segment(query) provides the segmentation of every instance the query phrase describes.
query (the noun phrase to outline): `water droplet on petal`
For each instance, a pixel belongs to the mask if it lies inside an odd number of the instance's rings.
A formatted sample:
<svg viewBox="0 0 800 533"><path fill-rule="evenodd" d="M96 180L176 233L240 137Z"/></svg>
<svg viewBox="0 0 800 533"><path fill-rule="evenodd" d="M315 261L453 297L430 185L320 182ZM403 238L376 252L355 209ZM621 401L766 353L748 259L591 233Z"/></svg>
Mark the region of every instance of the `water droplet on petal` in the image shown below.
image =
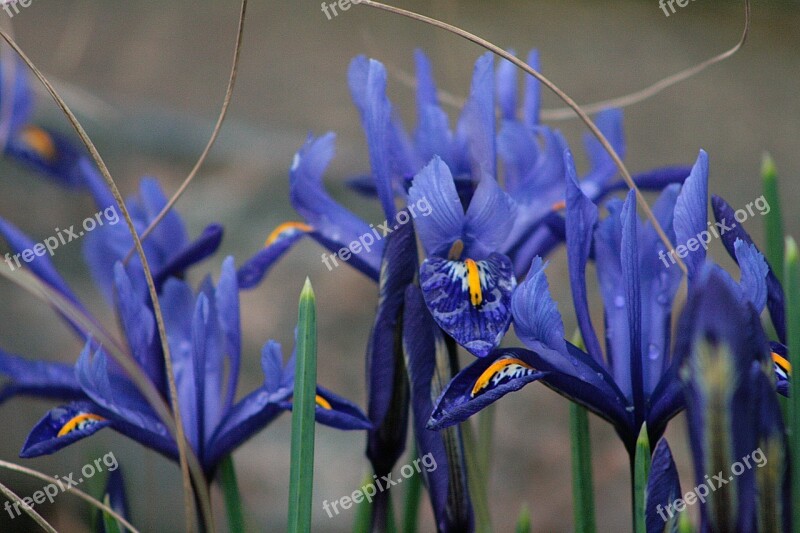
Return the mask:
<svg viewBox="0 0 800 533"><path fill-rule="evenodd" d="M623 308L625 304L625 299L623 296L619 295L615 297L614 302L615 306L618 308Z"/></svg>
<svg viewBox="0 0 800 533"><path fill-rule="evenodd" d="M650 342L648 350L648 355L650 360L655 360L659 358L661 354L661 350L660 349L656 344Z"/></svg>

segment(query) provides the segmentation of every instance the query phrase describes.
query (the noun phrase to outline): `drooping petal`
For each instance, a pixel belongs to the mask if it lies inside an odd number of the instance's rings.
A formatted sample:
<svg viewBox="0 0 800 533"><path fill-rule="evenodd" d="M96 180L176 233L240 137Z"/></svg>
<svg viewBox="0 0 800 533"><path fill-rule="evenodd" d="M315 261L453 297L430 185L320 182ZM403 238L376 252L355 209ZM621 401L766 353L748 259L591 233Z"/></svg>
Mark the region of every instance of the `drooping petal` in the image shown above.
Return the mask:
<svg viewBox="0 0 800 533"><path fill-rule="evenodd" d="M367 430L373 427L366 415L352 402L320 386L317 386L315 417L316 421L324 425L343 430ZM281 405L289 410L293 409L291 400L284 400Z"/></svg>
<svg viewBox="0 0 800 533"><path fill-rule="evenodd" d="M265 246L241 266L237 274L240 289L252 289L259 284L278 260L301 239L314 231L313 227L301 222L285 222L277 227L266 240Z"/></svg>
<svg viewBox="0 0 800 533"><path fill-rule="evenodd" d="M372 234L372 228L358 217L332 199L324 188L322 180L323 173L333 157L335 135L330 133L318 138L310 138L295 156L290 172L290 199L293 206L316 231L312 236L321 244L334 253L356 241L363 235ZM373 279L377 279L384 242L377 240L371 250L353 255L349 263Z"/></svg>
<svg viewBox="0 0 800 533"><path fill-rule="evenodd" d="M453 427L440 431L433 431L426 428L433 409L432 399L440 394L443 387L451 378L449 367L450 354L446 342L427 309L419 287L411 286L406 290L402 341L406 357L411 387L411 397L414 429L419 457L431 457L436 469L427 469L422 473L428 490L438 531L457 532L474 530L474 520L467 482L465 458L460 427Z"/></svg>
<svg viewBox="0 0 800 533"><path fill-rule="evenodd" d="M392 182L390 155L391 151L392 107L386 95L386 70L380 62L359 55L351 61L348 73L348 80L353 100L360 113L366 136L373 179L376 185L377 192L387 219L393 219L396 212Z"/></svg>
<svg viewBox="0 0 800 533"><path fill-rule="evenodd" d="M770 342L771 354L774 366L775 382L775 388L783 396L788 397L789 393L792 373L792 367L788 360L788 354L786 346L780 343L774 342Z"/></svg>
<svg viewBox="0 0 800 533"><path fill-rule="evenodd" d="M85 186L86 180L79 163L86 153L84 148L73 139L53 130L29 124L24 126L8 139L5 149L7 155L25 165L35 172L51 178L64 187L73 188L80 188Z"/></svg>
<svg viewBox="0 0 800 533"><path fill-rule="evenodd" d="M41 247L44 255L35 255L32 251L36 244L31 239L15 226L4 219L0 218L0 235L5 239L12 251L4 260L6 264L12 271L22 266L29 268L38 278L57 291L71 302L77 305L79 309L83 309L79 301L57 270L48 256L45 247ZM32 250L24 256L34 257L32 261L24 261L23 251ZM55 247L62 245L56 240ZM20 254L17 258L14 254Z"/></svg>
<svg viewBox="0 0 800 533"><path fill-rule="evenodd" d="M91 357L92 344L88 343L77 362L75 373L80 385L96 406L97 413L113 422L114 429L143 444L171 458L177 458L177 447L165 425L160 420L133 383L123 375L109 375L109 364L106 356L101 350Z"/></svg>
<svg viewBox="0 0 800 533"><path fill-rule="evenodd" d="M214 223L206 227L203 232L197 239L178 251L175 255L169 258L168 262L159 269L153 273L154 282L158 290L162 286L164 281L169 277L181 277L188 268L200 262L214 254L218 249L221 244L224 231L221 225Z"/></svg>
<svg viewBox="0 0 800 533"><path fill-rule="evenodd" d="M598 362L603 362L602 351L591 321L588 305L585 270L592 245L592 238L598 217L597 207L584 195L579 186L572 156L567 150L564 155L564 159L567 170L566 177L566 218L567 250L570 284L572 290L574 306L583 340L589 354Z"/></svg>
<svg viewBox="0 0 800 533"><path fill-rule="evenodd" d="M545 377L547 373L536 370L526 351L521 351L515 355L499 352L477 360L454 377L436 401L429 421L427 425L429 429L440 430L464 421L473 415L507 394L519 390L527 384Z"/></svg>
<svg viewBox="0 0 800 533"><path fill-rule="evenodd" d="M74 365L56 362L26 359L0 350L0 375L8 380L0 390L0 404L15 395L27 395L43 398L63 400L77 400L85 397L83 392L75 377Z"/></svg>
<svg viewBox="0 0 800 533"><path fill-rule="evenodd" d="M705 151L701 150L689 176L684 183L675 206L674 224L677 246L685 245L690 239L696 239L699 234L707 229L708 221L708 157ZM690 282L692 282L701 266L705 261L706 253L705 248L690 252L683 258L687 268Z"/></svg>
<svg viewBox="0 0 800 533"><path fill-rule="evenodd" d="M92 435L102 429L109 426L111 422L103 417L91 402L81 401L52 409L34 426L27 438L20 453L20 457L29 458L52 454L77 441Z"/></svg>
<svg viewBox="0 0 800 533"><path fill-rule="evenodd" d="M658 441L653 454L646 489L646 533L678 533L678 514L672 503L681 497L681 491L678 473L667 440L663 438Z"/></svg>
<svg viewBox="0 0 800 533"><path fill-rule="evenodd" d="M465 214L450 170L443 160L437 156L432 159L430 163L417 174L409 191L409 204L417 204L421 201L426 201L430 207L430 216L418 217L414 221L416 229L428 255L441 257L447 255L451 247L456 240L461 239L465 220Z"/></svg>
<svg viewBox="0 0 800 533"><path fill-rule="evenodd" d="M511 262L507 257L493 252L484 262L467 259L463 261L452 261L435 257L426 259L420 268L420 283L427 305L440 327L468 350L479 357L485 356L500 343L511 322L511 296L516 283Z"/></svg>

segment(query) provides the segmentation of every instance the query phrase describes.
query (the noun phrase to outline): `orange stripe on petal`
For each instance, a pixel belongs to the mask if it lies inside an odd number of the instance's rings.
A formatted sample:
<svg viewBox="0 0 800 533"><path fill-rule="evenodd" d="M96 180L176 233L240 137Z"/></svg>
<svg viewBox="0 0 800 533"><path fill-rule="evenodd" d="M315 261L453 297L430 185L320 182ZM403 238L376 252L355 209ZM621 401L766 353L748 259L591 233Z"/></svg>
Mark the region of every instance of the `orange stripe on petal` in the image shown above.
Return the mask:
<svg viewBox="0 0 800 533"><path fill-rule="evenodd" d="M502 357L490 365L481 375L476 381L471 392L471 396L475 397L477 393L484 389L488 386L491 379L509 367L515 365L530 372L534 371L535 369L523 361L519 359L511 357Z"/></svg>
<svg viewBox="0 0 800 533"><path fill-rule="evenodd" d="M791 365L788 360L779 354L772 352L772 358L775 363L783 370L788 374L791 374L792 368L791 370Z"/></svg>
<svg viewBox="0 0 800 533"><path fill-rule="evenodd" d="M265 246L269 246L287 233L295 231L306 233L313 231L312 227L304 223L289 221L281 224L272 231L265 242Z"/></svg>
<svg viewBox="0 0 800 533"><path fill-rule="evenodd" d="M88 413L82 413L69 420L61 429L58 433L56 437L62 437L79 428L80 425L89 421L99 422L107 420L99 415Z"/></svg>

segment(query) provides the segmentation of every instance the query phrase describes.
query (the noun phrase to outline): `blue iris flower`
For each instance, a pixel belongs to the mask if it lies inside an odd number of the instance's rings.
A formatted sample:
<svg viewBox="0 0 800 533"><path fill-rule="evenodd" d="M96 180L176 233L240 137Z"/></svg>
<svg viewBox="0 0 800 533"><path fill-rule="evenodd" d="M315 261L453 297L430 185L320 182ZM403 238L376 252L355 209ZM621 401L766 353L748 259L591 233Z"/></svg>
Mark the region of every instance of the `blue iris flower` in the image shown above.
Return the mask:
<svg viewBox="0 0 800 533"><path fill-rule="evenodd" d="M681 279L681 271L660 261L665 248L652 226L637 217L635 195L630 192L624 202L614 198L605 205L609 215L599 222L597 206L584 194L577 180L569 151L565 155L567 170L566 231L570 280L578 324L586 350L582 350L565 340L561 316L549 293L544 261L535 257L526 280L515 290L511 304L515 331L527 349L498 349L464 369L448 386L438 400L428 427L441 428L460 422L506 394L538 379L563 395L585 406L613 424L631 454L637 437L642 424L646 422L652 443L658 440L670 419L685 406L683 391L677 372L677 354L672 350L670 329L673 301ZM708 164L706 154L702 151L684 185L668 185L654 205L654 214L672 242L685 242L707 228L707 194ZM762 256L754 247L740 244L737 253L743 272L741 282L730 281L742 301L758 310L765 306L767 269ZM605 352L596 336L588 306L585 269L591 255L595 260L605 314ZM696 286L705 263L705 250L701 247L685 259L688 268L690 290Z"/></svg>
<svg viewBox="0 0 800 533"><path fill-rule="evenodd" d="M4 141L2 149L4 155L28 168L51 178L63 186L74 188L85 186L86 178L83 163L88 161L88 155L82 145L78 145L70 138L52 129L38 126L32 122L34 99L28 68L22 61L17 59L0 61L0 102L2 109L0 124L0 135Z"/></svg>
<svg viewBox="0 0 800 533"><path fill-rule="evenodd" d="M279 344L269 341L261 354L265 377L263 385L236 403L236 388L240 365L239 287L232 257L225 260L217 287L208 278L196 292L181 278L185 269L212 254L220 244L222 228L213 224L197 241L189 242L181 218L171 213L144 244L159 287L159 294L168 332L186 433L208 474L212 474L219 460L293 405L294 356L284 364ZM62 315L86 347L75 365L26 359L0 351L0 374L8 379L0 393L0 402L18 394L64 400L71 402L51 410L32 430L21 453L25 458L52 453L108 426L170 457L177 458L177 447L165 427L120 367L92 337L91 329L104 330L98 321L88 313L45 254L28 265L32 274L70 303L81 319ZM128 352L164 397L168 397L161 347L141 268L134 260L125 268L121 262L132 244L117 229L125 229L123 224L99 227L86 236L85 256L99 284L114 306L127 341L121 350ZM347 429L367 429L371 424L354 404L319 387L317 418L323 423ZM155 180L143 180L141 196L126 203L138 229L143 230L167 202ZM0 220L0 232L15 253L34 246L30 238L6 221ZM97 180L89 180L99 208L109 209L110 196Z"/></svg>
<svg viewBox="0 0 800 533"><path fill-rule="evenodd" d="M447 166L462 204L468 206L485 179L501 181L517 209L503 241L494 248L511 259L517 276L524 276L534 255L544 255L563 240L564 175L563 152L567 145L560 133L539 123L540 82L526 76L521 118L517 118L517 81L515 67L504 60L495 73L492 54L483 55L475 64L469 97L453 129L440 103L429 59L417 50L417 126L409 134L386 95L387 73L381 62L360 56L352 61L347 75L352 97L362 117L372 172L349 182L357 190L378 198L390 227L397 212L396 198L408 202L407 191L412 181L436 156ZM256 286L273 264L300 239L308 235L335 254L367 234L374 243L349 259L348 263L377 282L386 232L366 222L335 201L324 188L323 173L334 156L335 135L330 133L318 138L310 137L295 157L290 172L290 201L305 221L280 224L270 235L263 250L243 266L239 274L242 288ZM586 149L591 168L580 184L590 198L597 202L609 193L626 188L611 160L596 140L586 137ZM670 166L633 176L640 188L658 190L671 183L682 182L688 174L688 167ZM598 114L598 125L623 157L625 150L621 111L611 110ZM538 56L534 50L528 60L538 68ZM498 179L498 161L503 162L504 176ZM496 115L497 107L502 118L498 127Z"/></svg>
<svg viewBox="0 0 800 533"><path fill-rule="evenodd" d="M294 355L284 364L280 344L270 340L263 348L261 362L265 377L263 385L236 402L241 349L238 290L233 258L224 260L220 282L215 286L208 278L196 293L186 282L173 278L165 282L160 299L168 333L179 400L187 437L207 473L212 474L221 459L262 429L284 411L291 409L294 378ZM21 452L23 458L52 453L108 426L147 446L176 460L179 449L164 425L130 380L95 342L89 339L73 371L85 398L53 409L33 428ZM120 263L115 267L115 287L120 318L133 357L148 374L159 365L161 356L154 317L145 296L137 292ZM356 405L320 387L317 392L317 419L322 423L343 429L367 429L371 425ZM225 366L231 369L226 380ZM159 391L167 398L166 387Z"/></svg>

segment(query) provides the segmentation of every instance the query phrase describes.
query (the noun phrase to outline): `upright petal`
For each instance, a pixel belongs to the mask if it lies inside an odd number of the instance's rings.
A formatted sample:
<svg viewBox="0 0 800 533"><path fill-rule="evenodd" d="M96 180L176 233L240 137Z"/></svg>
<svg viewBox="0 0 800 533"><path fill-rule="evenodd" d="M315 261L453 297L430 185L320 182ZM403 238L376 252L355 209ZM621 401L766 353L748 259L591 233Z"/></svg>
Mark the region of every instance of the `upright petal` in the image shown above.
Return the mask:
<svg viewBox="0 0 800 533"><path fill-rule="evenodd" d="M603 356L601 348L592 324L588 306L585 269L592 246L592 238L598 217L597 206L588 199L580 189L571 153L567 150L564 155L565 164L567 169L566 182L566 219L567 251L570 283L572 290L574 306L584 343L590 355L598 362L602 364Z"/></svg>
<svg viewBox="0 0 800 533"><path fill-rule="evenodd" d="M712 195L712 206L716 221L716 229L728 253L733 259L738 261L735 246L736 241L740 239L748 245L754 245L752 239L742 226L736 222L734 211L728 203L719 196ZM769 270L767 277L767 305L772 321L781 343L786 343L786 328L785 319L784 296L782 285L774 273L772 266L768 264ZM778 268L783 268L779 264Z"/></svg>
<svg viewBox="0 0 800 533"><path fill-rule="evenodd" d="M472 178L475 183L484 178L496 178L496 131L495 122L493 54L488 52L477 60L474 69L470 94L458 123L457 130L459 141L466 146L469 155Z"/></svg>
<svg viewBox="0 0 800 533"><path fill-rule="evenodd" d="M415 218L415 226L428 255L441 257L446 256L454 242L462 237L465 218L464 211L450 170L443 160L437 156L423 169L416 175L409 191L409 203L416 204L421 201L427 201L431 208L429 216Z"/></svg>
<svg viewBox="0 0 800 533"><path fill-rule="evenodd" d="M512 298L512 310L515 331L517 335L524 344L533 350L546 347L564 354L568 353L564 337L564 327L557 305L550 295L548 282L544 272L546 267L541 258L536 257L530 267L526 280L519 285Z"/></svg>
<svg viewBox="0 0 800 533"><path fill-rule="evenodd" d="M348 79L353 100L359 110L366 136L373 179L387 219L393 218L396 212L392 182L390 158L391 148L392 108L386 95L386 70L380 62L359 55L351 61L348 73Z"/></svg>
<svg viewBox="0 0 800 533"><path fill-rule="evenodd" d="M501 60L497 68L496 81L496 85L498 106L500 107L501 115L504 120L515 120L517 109L517 67L509 61L505 60ZM510 49L509 54L515 55L514 51Z"/></svg>
<svg viewBox="0 0 800 533"><path fill-rule="evenodd" d="M678 198L675 209L674 222L677 246L685 245L690 239L696 239L699 234L707 229L708 219L708 157L705 151L701 150L697 160L689 176L684 183ZM692 283L701 266L705 262L706 252L704 248L688 253L684 259L688 272L688 277Z"/></svg>
<svg viewBox="0 0 800 533"><path fill-rule="evenodd" d="M524 121L526 126L533 128L539 125L539 121L541 98L541 82L529 75L525 77L525 97L523 105ZM529 54L527 60L528 65L538 72L541 68L538 50L532 49Z"/></svg>
<svg viewBox="0 0 800 533"><path fill-rule="evenodd" d="M499 186L494 178L490 177L481 179L467 209L464 227L464 253L466 257L470 257L477 260L482 259L499 248L507 238L514 224L516 206L510 197Z"/></svg>

